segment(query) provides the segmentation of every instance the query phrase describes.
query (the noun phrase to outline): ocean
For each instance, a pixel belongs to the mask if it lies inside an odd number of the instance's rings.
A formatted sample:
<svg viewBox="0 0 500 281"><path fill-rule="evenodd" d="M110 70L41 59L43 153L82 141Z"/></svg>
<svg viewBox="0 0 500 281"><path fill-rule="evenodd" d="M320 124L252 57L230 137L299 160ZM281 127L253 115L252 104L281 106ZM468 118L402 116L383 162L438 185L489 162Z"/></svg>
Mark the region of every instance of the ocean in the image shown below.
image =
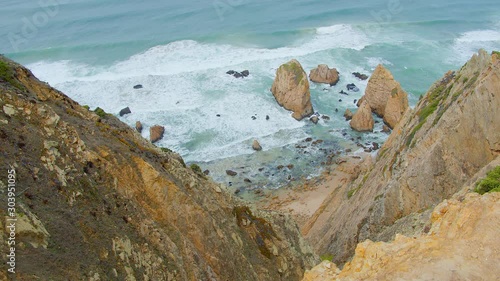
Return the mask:
<svg viewBox="0 0 500 281"><path fill-rule="evenodd" d="M208 169L215 180L240 189L273 188L319 174L332 155L343 154L347 148L354 152L362 150L357 144L382 143L388 136L381 132L382 122L377 123L373 133L360 134L352 131L342 115L346 109L355 110L354 100L361 98L367 83L352 76L352 71L370 74L379 62L386 66L409 94L411 107L415 105L421 95L448 70L460 68L480 47L490 51L500 49L500 2L496 0L462 1L442 1L376 0L372 1L308 0L275 1L263 0L166 1L96 0L53 0L25 1L3 0L0 9L0 52L8 57L26 65L42 80L46 81L80 103L118 115L119 110L128 106L132 113L119 118L132 126L140 120L145 128L142 136L149 137L148 128L156 124L166 126L166 136L156 145L169 148L181 154L188 163L197 163L203 170ZM299 60L307 72L321 63L339 69L341 81L334 87L311 83L311 95L314 110L331 118L315 125L307 120L298 122L276 103L270 91L276 69L292 58ZM346 96L338 93L349 83L355 83L362 91ZM227 75L226 70L249 70L250 76L241 80ZM264 149L255 153L251 147L253 139L258 139ZM235 178L226 175L227 168L239 172ZM143 89L132 89L135 84L143 84Z"/></svg>

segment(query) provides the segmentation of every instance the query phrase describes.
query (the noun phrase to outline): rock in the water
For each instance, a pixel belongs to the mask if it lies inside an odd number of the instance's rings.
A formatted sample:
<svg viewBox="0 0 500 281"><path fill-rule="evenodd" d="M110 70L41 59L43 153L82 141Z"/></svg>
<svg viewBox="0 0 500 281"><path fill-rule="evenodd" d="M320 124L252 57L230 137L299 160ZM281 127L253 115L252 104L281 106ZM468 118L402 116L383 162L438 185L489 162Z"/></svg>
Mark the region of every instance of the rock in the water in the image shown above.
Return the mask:
<svg viewBox="0 0 500 281"><path fill-rule="evenodd" d="M326 115L322 115L321 118L324 120L330 120L330 117Z"/></svg>
<svg viewBox="0 0 500 281"><path fill-rule="evenodd" d="M207 169L208 170L204 170L203 173L205 175L209 175L210 173L211 172Z"/></svg>
<svg viewBox="0 0 500 281"><path fill-rule="evenodd" d="M266 115L266 120L269 120L270 119L269 115Z"/></svg>
<svg viewBox="0 0 500 281"><path fill-rule="evenodd" d="M350 124L351 128L357 131L362 132L373 131L374 124L374 120L372 114L371 109L367 101L364 101L356 112L353 116L351 122L350 120Z"/></svg>
<svg viewBox="0 0 500 281"><path fill-rule="evenodd" d="M131 112L130 108L129 107L125 107L127 108L123 108L121 111L120 109L119 116L127 115L125 114L130 114Z"/></svg>
<svg viewBox="0 0 500 281"><path fill-rule="evenodd" d="M154 143L162 139L165 131L165 128L162 126L156 125L150 128L150 139L152 143Z"/></svg>
<svg viewBox="0 0 500 281"><path fill-rule="evenodd" d="M135 89L140 89L144 87L140 84L138 84L133 87Z"/></svg>
<svg viewBox="0 0 500 281"><path fill-rule="evenodd" d="M339 75L338 70L334 68L330 69L326 64L321 64L316 68L311 70L309 76L309 77L312 82L329 84L333 86L337 84L339 80Z"/></svg>
<svg viewBox="0 0 500 281"><path fill-rule="evenodd" d="M136 121L135 127L138 132L141 133L142 133L143 127L141 122L140 121Z"/></svg>
<svg viewBox="0 0 500 281"><path fill-rule="evenodd" d="M346 121L348 121L352 119L353 115L353 113L348 109L346 109L346 110L343 116L344 116Z"/></svg>
<svg viewBox="0 0 500 281"><path fill-rule="evenodd" d="M368 76L364 74L358 73L360 72L353 72L352 74L357 78L361 80L364 80L368 79Z"/></svg>
<svg viewBox="0 0 500 281"><path fill-rule="evenodd" d="M358 92L359 90L359 88L353 83L349 84L346 87L348 91Z"/></svg>
<svg viewBox="0 0 500 281"><path fill-rule="evenodd" d="M262 149L261 145L260 144L257 140L254 140L252 146L252 148L256 151L261 151Z"/></svg>
<svg viewBox="0 0 500 281"><path fill-rule="evenodd" d="M374 150L378 150L379 148L379 144L376 142L372 142L373 151Z"/></svg>
<svg viewBox="0 0 500 281"><path fill-rule="evenodd" d="M407 96L401 88L400 85L394 78L390 71L380 64L376 68L368 82L368 84L363 99L367 100L374 113L375 113L379 116L384 116L386 106L390 97L394 89L398 89L398 99L403 99L403 96ZM399 102L403 102L401 101L394 101L394 103Z"/></svg>
<svg viewBox="0 0 500 281"><path fill-rule="evenodd" d="M246 178L245 177L244 182L248 183L252 183L252 181L250 179Z"/></svg>
<svg viewBox="0 0 500 281"><path fill-rule="evenodd" d="M382 132L389 133L390 133L391 129L386 125L384 123L383 127Z"/></svg>
<svg viewBox="0 0 500 281"><path fill-rule="evenodd" d="M319 120L319 119L317 115L313 115L310 119L310 121L314 123L315 124L317 124Z"/></svg>
<svg viewBox="0 0 500 281"><path fill-rule="evenodd" d="M280 66L276 72L276 77L272 86L271 91L277 102L286 109L293 112L292 116L297 120L300 120L313 114L314 112L310 98L309 81L308 83L307 75L298 61L294 59Z"/></svg>
<svg viewBox="0 0 500 281"><path fill-rule="evenodd" d="M390 128L394 128L401 119L403 115L409 106L407 93L403 91L399 84L392 91L388 99L384 112L383 120Z"/></svg>
<svg viewBox="0 0 500 281"><path fill-rule="evenodd" d="M232 70L230 70L226 72L226 74L234 76L236 78L243 78L248 76L249 75L249 71L247 70L241 71L243 72L239 72Z"/></svg>
<svg viewBox="0 0 500 281"><path fill-rule="evenodd" d="M348 95L348 93L342 90L338 93L345 95Z"/></svg>
<svg viewBox="0 0 500 281"><path fill-rule="evenodd" d="M237 174L237 172L230 170L226 170L226 174L230 176L236 176Z"/></svg>

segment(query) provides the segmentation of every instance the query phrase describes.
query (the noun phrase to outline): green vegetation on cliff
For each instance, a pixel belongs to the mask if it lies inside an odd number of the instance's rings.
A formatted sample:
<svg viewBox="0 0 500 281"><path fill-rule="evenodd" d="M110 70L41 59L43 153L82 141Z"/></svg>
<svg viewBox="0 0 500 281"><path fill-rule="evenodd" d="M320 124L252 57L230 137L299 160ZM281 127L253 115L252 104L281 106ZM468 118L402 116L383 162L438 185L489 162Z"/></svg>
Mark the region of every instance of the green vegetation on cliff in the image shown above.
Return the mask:
<svg viewBox="0 0 500 281"><path fill-rule="evenodd" d="M0 61L0 80L2 80L23 91L24 87L24 86L15 79L14 74L14 70L4 61Z"/></svg>
<svg viewBox="0 0 500 281"><path fill-rule="evenodd" d="M474 190L476 192L480 194L484 194L490 192L500 192L500 166L497 166L497 167L487 173L487 176L479 182Z"/></svg>

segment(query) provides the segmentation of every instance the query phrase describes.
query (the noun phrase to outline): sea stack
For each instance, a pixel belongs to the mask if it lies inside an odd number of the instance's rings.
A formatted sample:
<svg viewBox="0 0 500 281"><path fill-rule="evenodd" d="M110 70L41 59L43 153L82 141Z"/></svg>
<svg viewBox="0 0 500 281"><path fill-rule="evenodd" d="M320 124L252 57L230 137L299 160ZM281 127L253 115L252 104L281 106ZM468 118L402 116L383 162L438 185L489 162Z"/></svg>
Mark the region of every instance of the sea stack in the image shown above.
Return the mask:
<svg viewBox="0 0 500 281"><path fill-rule="evenodd" d="M312 82L330 84L328 85L333 86L337 84L339 80L339 72L334 68L330 69L327 64L321 64L316 68L311 70L309 77Z"/></svg>
<svg viewBox="0 0 500 281"><path fill-rule="evenodd" d="M352 117L352 119L350 123L351 128L357 131L362 132L369 132L373 131L374 125L374 121L371 110L370 106L367 101L363 101L363 102L360 107Z"/></svg>
<svg viewBox="0 0 500 281"><path fill-rule="evenodd" d="M401 87L399 83L394 78L390 71L380 64L376 68L368 82L365 94L358 103L359 106L363 101L367 101L374 113L381 117L384 117L384 121L391 129L394 128L401 118L403 114L408 108L408 95Z"/></svg>
<svg viewBox="0 0 500 281"><path fill-rule="evenodd" d="M309 81L308 83L307 75L301 65L297 60L293 59L287 63L280 66L276 72L276 77L272 86L271 91L279 105L293 112L292 117L299 121L306 117L311 116L314 112L310 98Z"/></svg>

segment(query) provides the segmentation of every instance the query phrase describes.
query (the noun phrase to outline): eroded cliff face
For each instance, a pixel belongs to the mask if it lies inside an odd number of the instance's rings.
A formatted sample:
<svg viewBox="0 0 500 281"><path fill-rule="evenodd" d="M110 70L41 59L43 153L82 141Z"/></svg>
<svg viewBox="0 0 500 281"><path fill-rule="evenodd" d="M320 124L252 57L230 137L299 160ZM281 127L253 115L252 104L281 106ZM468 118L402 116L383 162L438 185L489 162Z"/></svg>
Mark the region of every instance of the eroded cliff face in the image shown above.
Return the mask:
<svg viewBox="0 0 500 281"><path fill-rule="evenodd" d="M6 202L7 170L15 166L17 183L17 217L24 221L18 225L16 252L17 256L16 272L18 280L48 279L57 280L299 280L305 270L317 263L317 258L300 236L297 226L285 215L252 210L233 197L220 185L186 167L181 158L173 152L161 150L142 138L134 129L130 128L111 115L96 114L81 106L60 92L37 80L30 71L0 56L3 74L0 78L0 165L1 202ZM1 279L6 278L6 255L2 255ZM0 240L6 241L5 220L1 220L2 230ZM6 244L1 242L0 252L6 253ZM6 217L6 208L1 207L0 216Z"/></svg>
<svg viewBox="0 0 500 281"><path fill-rule="evenodd" d="M434 209L431 219L432 225L428 234L424 234L415 238L398 235L391 243L366 241L357 245L354 258L340 270L332 263L326 261L305 274L304 281L336 281L387 280L497 280L500 275L500 246L498 242L498 229L500 229L500 193L490 193L482 196L476 193L469 193L464 196L450 200L446 200Z"/></svg>
<svg viewBox="0 0 500 281"><path fill-rule="evenodd" d="M341 190L335 190L323 204L320 213L315 216L320 221L329 221L324 224L314 224L304 233L321 254L333 254L335 262L342 264L351 257L357 244L367 239L378 241L386 241L393 238L395 233L415 234L424 231L432 207L455 193L482 168L500 156L500 123L498 118L500 105L500 62L497 54L489 55L485 51L481 51L457 72L449 72L429 90L414 109L406 112L378 154L375 161L367 161L367 167L351 185Z"/></svg>

